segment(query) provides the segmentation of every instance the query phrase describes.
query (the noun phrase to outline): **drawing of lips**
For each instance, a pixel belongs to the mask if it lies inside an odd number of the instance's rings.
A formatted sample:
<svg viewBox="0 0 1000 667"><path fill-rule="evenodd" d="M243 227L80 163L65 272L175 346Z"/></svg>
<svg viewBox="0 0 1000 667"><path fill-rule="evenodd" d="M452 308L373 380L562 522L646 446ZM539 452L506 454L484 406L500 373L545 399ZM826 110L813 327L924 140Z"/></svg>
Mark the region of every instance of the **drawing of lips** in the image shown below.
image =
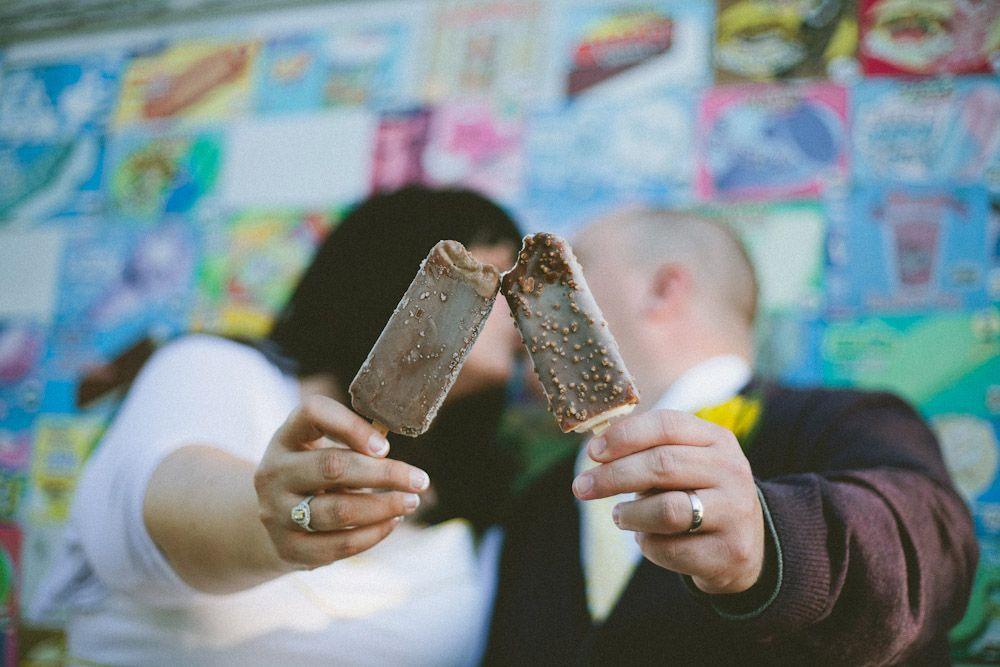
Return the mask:
<svg viewBox="0 0 1000 667"><path fill-rule="evenodd" d="M240 45L218 51L196 61L178 74L168 78L165 84L152 92L143 104L143 115L148 118L163 118L171 116L201 100L214 89L223 84L236 79L245 71L249 60L249 51L247 45Z"/></svg>
<svg viewBox="0 0 1000 667"><path fill-rule="evenodd" d="M949 53L953 46L952 25L954 10L953 4L945 0L886 0L872 7L873 24L865 39L865 45L871 53L888 61L914 69L925 69Z"/></svg>

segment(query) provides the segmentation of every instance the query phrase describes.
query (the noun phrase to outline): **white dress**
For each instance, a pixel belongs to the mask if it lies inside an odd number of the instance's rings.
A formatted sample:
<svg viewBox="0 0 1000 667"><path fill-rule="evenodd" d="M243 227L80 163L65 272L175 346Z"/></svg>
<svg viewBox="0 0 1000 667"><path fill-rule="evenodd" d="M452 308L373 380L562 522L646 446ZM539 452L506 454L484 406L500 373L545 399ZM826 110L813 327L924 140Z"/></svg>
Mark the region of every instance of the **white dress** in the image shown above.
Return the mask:
<svg viewBox="0 0 1000 667"><path fill-rule="evenodd" d="M34 608L69 606L68 647L72 660L124 665L442 665L475 663L484 633L489 597L468 526L459 520L424 529L402 523L385 541L361 555L308 572L291 574L234 595L208 595L193 590L174 573L145 530L141 509L147 481L159 462L169 453L187 444L210 444L249 461L259 461L274 432L298 403L298 385L250 347L207 336L192 336L169 345L152 357L134 384L117 417L81 475L72 509L65 552L41 590Z"/></svg>

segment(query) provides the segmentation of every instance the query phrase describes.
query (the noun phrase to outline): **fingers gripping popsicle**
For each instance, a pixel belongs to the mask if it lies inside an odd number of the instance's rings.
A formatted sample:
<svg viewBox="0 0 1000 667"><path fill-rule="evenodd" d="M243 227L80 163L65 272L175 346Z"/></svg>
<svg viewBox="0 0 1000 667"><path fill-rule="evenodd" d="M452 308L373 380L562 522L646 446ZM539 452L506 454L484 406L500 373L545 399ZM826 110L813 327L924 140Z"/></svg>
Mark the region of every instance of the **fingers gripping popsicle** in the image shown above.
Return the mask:
<svg viewBox="0 0 1000 667"><path fill-rule="evenodd" d="M479 263L458 241L445 240L438 243L430 251L351 384L349 389L353 407L360 413L372 419L376 428L415 437L427 430L456 378L492 307L499 288L499 271L491 265Z"/></svg>
<svg viewBox="0 0 1000 667"><path fill-rule="evenodd" d="M556 235L541 233L525 238L515 266L503 275L501 290L507 300L548 400L549 406L563 432L593 432L597 435L608 426L611 419L630 413L639 401L638 391L599 308L586 283L580 266L567 243Z"/></svg>

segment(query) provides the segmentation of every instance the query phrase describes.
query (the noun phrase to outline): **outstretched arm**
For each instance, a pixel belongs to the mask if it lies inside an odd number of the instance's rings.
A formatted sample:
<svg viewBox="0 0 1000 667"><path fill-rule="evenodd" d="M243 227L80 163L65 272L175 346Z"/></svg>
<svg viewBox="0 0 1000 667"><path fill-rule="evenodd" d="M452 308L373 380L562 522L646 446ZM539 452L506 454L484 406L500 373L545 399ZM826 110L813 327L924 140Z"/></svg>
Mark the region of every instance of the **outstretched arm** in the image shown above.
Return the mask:
<svg viewBox="0 0 1000 667"><path fill-rule="evenodd" d="M642 495L635 501L618 505L618 526L634 531L646 557L661 566L690 576L696 590L750 642L767 642L799 656L821 655L833 647L847 664L897 661L940 637L961 617L975 566L977 549L967 508L950 485L932 433L905 404L885 394L856 398L846 393L830 401L821 416L809 415L778 438L788 443L778 474L754 478L743 454L724 430L682 413L645 413L616 424L590 449L591 456L604 464L575 480L574 491L582 500L635 491ZM765 607L753 610L732 605L763 573L775 574L773 561L765 568L769 545L780 569ZM704 525L697 533L688 533L692 509L684 490L695 490L705 505Z"/></svg>
<svg viewBox="0 0 1000 667"><path fill-rule="evenodd" d="M294 570L313 568L362 552L380 542L398 523L400 518L414 511L420 502L417 494L428 487L428 475L413 466L387 458L388 442L360 417L332 399L315 395L293 413L276 432L259 466L203 443L185 446L167 456L153 472L145 497L143 516L150 535L178 575L192 587L211 594L240 591ZM291 508L308 495L316 496L310 503L314 532L307 532L291 520Z"/></svg>

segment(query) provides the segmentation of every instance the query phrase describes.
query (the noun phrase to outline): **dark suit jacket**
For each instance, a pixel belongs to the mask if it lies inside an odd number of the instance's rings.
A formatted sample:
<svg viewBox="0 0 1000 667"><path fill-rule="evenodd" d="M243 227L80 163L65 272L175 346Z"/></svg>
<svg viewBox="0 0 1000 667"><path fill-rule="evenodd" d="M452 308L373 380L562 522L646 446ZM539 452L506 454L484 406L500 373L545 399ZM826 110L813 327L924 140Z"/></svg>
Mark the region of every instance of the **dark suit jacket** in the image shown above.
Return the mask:
<svg viewBox="0 0 1000 667"><path fill-rule="evenodd" d="M489 665L713 665L787 664L791 665L948 664L947 630L963 616L979 554L968 509L951 485L934 435L912 409L894 396L845 390L798 390L768 385L757 389L764 406L756 431L744 446L764 501L771 539L768 572L756 590L740 596L709 596L699 593L680 576L643 559L611 615L601 624L593 625L588 613L580 558L579 515L571 490L573 461L567 461L533 486L515 507L507 523L492 629L484 662ZM761 612L758 603L776 590L777 594Z"/></svg>

